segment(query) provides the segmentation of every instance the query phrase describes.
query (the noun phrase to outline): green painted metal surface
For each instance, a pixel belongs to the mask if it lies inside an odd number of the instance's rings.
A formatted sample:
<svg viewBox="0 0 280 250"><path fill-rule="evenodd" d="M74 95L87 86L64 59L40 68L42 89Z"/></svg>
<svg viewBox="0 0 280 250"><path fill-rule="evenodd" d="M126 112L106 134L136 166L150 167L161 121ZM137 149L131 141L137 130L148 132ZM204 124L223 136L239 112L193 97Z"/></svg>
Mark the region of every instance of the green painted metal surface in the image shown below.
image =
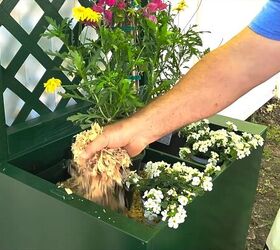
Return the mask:
<svg viewBox="0 0 280 250"><path fill-rule="evenodd" d="M62 250L66 249L70 250L105 249L146 249L147 241L150 236L155 230L151 230L147 227L140 225L129 219L107 210L90 202L74 197L73 199L64 192L58 192L54 185L46 182L11 166L5 164L1 167L4 174L0 173L0 188L1 192L0 201L0 219L1 223L0 230L0 248L6 250L22 250L26 249L43 250Z"/></svg>
<svg viewBox="0 0 280 250"><path fill-rule="evenodd" d="M163 230L161 236L155 239L156 249L169 249L166 244L172 244L175 249L193 249L198 250L209 249L244 250L251 214L256 192L260 166L263 148L259 147L258 149L254 150L250 156L244 159L233 162L214 182L214 190L203 197L195 200L188 209L189 219L177 232L170 232ZM211 126L219 128L226 126L226 122L230 121L237 125L240 132L245 132L262 135L265 139L267 126L260 125L219 115L216 115L209 118ZM164 150L169 147L155 144L153 151ZM167 152L178 152L178 149L168 149ZM171 153L161 153L167 158ZM179 159L177 155L172 155L172 157ZM183 240L185 245L180 244ZM174 143L173 146L179 146Z"/></svg>
<svg viewBox="0 0 280 250"><path fill-rule="evenodd" d="M143 249L163 250L165 249L186 250L224 249L235 250L244 249L245 240L256 187L261 155L261 149L254 151L251 156L243 160L232 163L225 172L220 175L214 182L214 190L201 197L197 198L188 208L188 219L178 230L169 229L165 223L161 223L155 226L144 225L117 213L74 195L67 195L65 191L57 188L54 184L39 177L41 172L47 171L51 164L69 156L69 137L38 149L8 163L1 163L0 168L0 224L0 249L11 250L33 249L40 250L50 249L54 250L67 249L92 249L97 250L114 249L118 250ZM156 150L147 150L145 161L150 160L166 160L170 163L178 160ZM44 166L34 170L30 167L35 162Z"/></svg>
<svg viewBox="0 0 280 250"><path fill-rule="evenodd" d="M67 101L62 99L53 112L38 100L43 91L43 84L49 77L58 76L65 82L69 81L64 75L55 71L54 67L62 63L58 58L51 60L38 45L38 41L47 24L43 15L29 35L9 14L20 0L1 0L0 5L0 26L6 28L22 45L6 69L0 65L0 246L0 250L130 250L135 249L162 250L166 249L183 250L243 250L258 177L262 149L255 150L249 158L232 163L227 170L214 181L214 190L206 195L195 200L188 208L188 220L177 230L170 230L164 222L154 226L141 224L122 215L99 206L91 202L74 195L68 195L62 190L57 188L55 184L42 178L46 172L56 168L56 164L64 158L70 158L70 148L72 136L80 130L65 120L69 115L76 112L87 108L87 104L81 103L71 107L66 107ZM15 75L30 53L45 67L46 71L32 92L22 85ZM6 126L3 93L8 88L25 102L11 126ZM231 119L220 116L215 116L209 120L217 126L223 126L227 120L234 121L242 131L265 135L265 127ZM34 0L46 14L60 21L61 17L58 12L65 1L61 0L48 1L44 0ZM154 150L147 150L146 160L156 160L177 161L178 159ZM25 121L31 110L35 110L41 117L29 121ZM51 177L53 181L60 178L59 173ZM89 4L89 1L78 1L84 5ZM72 35L76 35L76 27ZM202 167L196 163L196 167Z"/></svg>
<svg viewBox="0 0 280 250"><path fill-rule="evenodd" d="M167 249L190 250L244 250L251 213L256 191L262 149L261 148L253 152L251 156L245 159L232 163L227 170L220 175L214 182L214 187L212 191L204 196L196 199L187 210L188 215L187 220L178 230L174 231L164 228L153 240L153 245L154 249L167 250Z"/></svg>

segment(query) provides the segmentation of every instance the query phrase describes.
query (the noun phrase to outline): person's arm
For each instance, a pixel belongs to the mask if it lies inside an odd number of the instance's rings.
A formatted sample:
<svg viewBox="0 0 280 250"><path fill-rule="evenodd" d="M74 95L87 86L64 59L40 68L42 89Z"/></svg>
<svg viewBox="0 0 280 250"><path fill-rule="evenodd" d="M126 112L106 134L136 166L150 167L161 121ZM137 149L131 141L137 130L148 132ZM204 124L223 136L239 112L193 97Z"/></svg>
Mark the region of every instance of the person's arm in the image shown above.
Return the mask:
<svg viewBox="0 0 280 250"><path fill-rule="evenodd" d="M156 99L144 108L130 117L126 119L109 126L105 127L103 135L99 137L87 147L84 157L89 158L96 152L105 147L113 148L118 147L124 147L132 157L139 154L148 144L177 129L185 125L203 118L208 117L222 110L248 91L280 71L280 41L269 39L259 35L248 28L245 29L224 45L203 57L179 82L174 88L164 95Z"/></svg>

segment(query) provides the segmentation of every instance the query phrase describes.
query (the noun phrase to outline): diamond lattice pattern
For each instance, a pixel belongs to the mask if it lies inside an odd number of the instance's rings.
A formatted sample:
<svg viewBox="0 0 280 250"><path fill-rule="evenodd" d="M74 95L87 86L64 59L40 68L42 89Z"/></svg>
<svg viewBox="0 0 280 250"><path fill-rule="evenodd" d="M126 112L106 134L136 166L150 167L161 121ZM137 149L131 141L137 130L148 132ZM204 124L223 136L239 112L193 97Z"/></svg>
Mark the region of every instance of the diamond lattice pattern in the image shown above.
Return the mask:
<svg viewBox="0 0 280 250"><path fill-rule="evenodd" d="M60 22L62 18L71 16L72 7L84 4L88 1L66 0L17 0L0 0L0 66L2 73L1 83L3 86L3 93L5 117L5 122L8 127L37 117L44 114L58 110L77 103L75 100L68 100L62 99L59 93L49 94L45 94L43 83L52 77L59 77L64 83L71 84L72 79L55 69L63 63L61 59L48 56L45 51L50 50L54 50L58 51L63 48L62 43L59 39L49 39L43 38L40 34L44 33L48 24L44 16L50 16ZM63 87L59 91L64 92Z"/></svg>

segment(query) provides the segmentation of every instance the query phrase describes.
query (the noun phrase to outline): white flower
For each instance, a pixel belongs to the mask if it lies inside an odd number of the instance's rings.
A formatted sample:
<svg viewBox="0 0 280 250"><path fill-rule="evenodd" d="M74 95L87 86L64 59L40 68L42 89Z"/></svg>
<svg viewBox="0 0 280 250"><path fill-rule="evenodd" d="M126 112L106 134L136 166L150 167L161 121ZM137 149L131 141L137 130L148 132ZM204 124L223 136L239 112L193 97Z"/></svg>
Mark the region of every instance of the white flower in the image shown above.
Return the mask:
<svg viewBox="0 0 280 250"><path fill-rule="evenodd" d="M125 181L125 186L126 184L127 188L130 188L130 185L133 184L137 184L141 178L136 172L137 171L131 171Z"/></svg>
<svg viewBox="0 0 280 250"><path fill-rule="evenodd" d="M176 204L170 204L167 208L169 211L173 212L176 208Z"/></svg>
<svg viewBox="0 0 280 250"><path fill-rule="evenodd" d="M173 197L177 196L177 193L175 189L173 188L171 189L169 189L167 193L169 196L175 196Z"/></svg>
<svg viewBox="0 0 280 250"><path fill-rule="evenodd" d="M186 217L187 217L186 211L183 206L180 205L177 209L177 212L174 217L176 218L176 220L179 224L184 222Z"/></svg>
<svg viewBox="0 0 280 250"><path fill-rule="evenodd" d="M159 166L162 165L166 166L164 162L158 162L152 163L154 162L148 162L145 167L144 170L148 177L148 178L153 179L151 178L158 177L160 175L161 171L159 170Z"/></svg>
<svg viewBox="0 0 280 250"><path fill-rule="evenodd" d="M238 130L237 126L233 123L229 121L227 121L226 124L228 125L229 129L234 130L232 131L237 131Z"/></svg>
<svg viewBox="0 0 280 250"><path fill-rule="evenodd" d="M183 164L179 163L181 162L176 162L175 165L174 163L172 167L174 171L178 172L182 172L183 168Z"/></svg>
<svg viewBox="0 0 280 250"><path fill-rule="evenodd" d="M196 151L196 149L197 151L200 145L200 143L199 142L195 142L194 144L193 142L192 149Z"/></svg>
<svg viewBox="0 0 280 250"><path fill-rule="evenodd" d="M178 198L179 203L183 206L187 205L188 201L188 198L184 196L180 195Z"/></svg>
<svg viewBox="0 0 280 250"><path fill-rule="evenodd" d="M148 200L144 201L143 206L144 204L145 210L151 211L155 214L159 214L161 211L161 206L160 204L161 202L157 200L150 198Z"/></svg>
<svg viewBox="0 0 280 250"><path fill-rule="evenodd" d="M205 192L206 191L212 191L213 186L212 179L212 178L207 176L205 177L204 177L203 181L202 186Z"/></svg>
<svg viewBox="0 0 280 250"><path fill-rule="evenodd" d="M143 197L144 199L147 198L151 198L159 202L161 201L162 198L163 200L163 194L161 190L158 190L153 188L148 191L146 190L144 193Z"/></svg>
<svg viewBox="0 0 280 250"><path fill-rule="evenodd" d="M198 130L198 134L202 136L206 134L208 132L205 130Z"/></svg>
<svg viewBox="0 0 280 250"><path fill-rule="evenodd" d="M184 178L186 182L190 182L188 181L192 180L192 175L191 174L187 174L181 177Z"/></svg>
<svg viewBox="0 0 280 250"><path fill-rule="evenodd" d="M264 139L259 135L254 135L254 138L258 140L258 142L259 146L263 146L264 142Z"/></svg>
<svg viewBox="0 0 280 250"><path fill-rule="evenodd" d="M219 154L213 151L211 151L211 158L213 159L217 159L218 161L219 158Z"/></svg>
<svg viewBox="0 0 280 250"><path fill-rule="evenodd" d="M202 141L198 141L193 144L193 150L198 150L199 152L206 153L212 145L212 144L211 140L206 140Z"/></svg>
<svg viewBox="0 0 280 250"><path fill-rule="evenodd" d="M191 150L187 147L182 147L181 149L180 147L179 153L179 157L183 159L186 159L187 158L190 153L191 155Z"/></svg>
<svg viewBox="0 0 280 250"><path fill-rule="evenodd" d="M193 139L198 140L200 138L200 134L196 133L194 133L192 132L187 138L187 140Z"/></svg>
<svg viewBox="0 0 280 250"><path fill-rule="evenodd" d="M165 221L167 218L168 214L167 210L163 210L161 213L162 217L162 221Z"/></svg>
<svg viewBox="0 0 280 250"><path fill-rule="evenodd" d="M214 166L211 162L207 164L205 169L204 172L207 173L212 172L214 170L215 166L215 164Z"/></svg>
<svg viewBox="0 0 280 250"><path fill-rule="evenodd" d="M243 150L244 148L244 144L241 142L239 142L235 144L236 149L239 150Z"/></svg>
<svg viewBox="0 0 280 250"><path fill-rule="evenodd" d="M191 198L196 196L196 194L187 190L183 191L188 195L189 202L191 199Z"/></svg>
<svg viewBox="0 0 280 250"><path fill-rule="evenodd" d="M214 169L215 172L217 172L221 171L221 167L219 166L215 166Z"/></svg>
<svg viewBox="0 0 280 250"><path fill-rule="evenodd" d="M177 229L179 224L177 221L177 218L175 217L170 217L168 220L168 227L172 228Z"/></svg>
<svg viewBox="0 0 280 250"><path fill-rule="evenodd" d="M245 132L243 132L242 135L244 138L251 139L252 138L252 134Z"/></svg>
<svg viewBox="0 0 280 250"><path fill-rule="evenodd" d="M178 228L179 224L183 223L184 222L186 217L187 217L186 210L182 207L184 206L179 206L177 209L177 213L173 216L168 219L168 225L170 228L174 228L174 229Z"/></svg>
<svg viewBox="0 0 280 250"><path fill-rule="evenodd" d="M249 142L249 144L253 146L254 149L256 149L258 145L258 140L256 138L252 138Z"/></svg>
<svg viewBox="0 0 280 250"><path fill-rule="evenodd" d="M231 139L235 144L240 142L242 138L242 137L234 132L229 132L229 135Z"/></svg>
<svg viewBox="0 0 280 250"><path fill-rule="evenodd" d="M207 124L209 124L209 120L207 119L203 119L202 121Z"/></svg>
<svg viewBox="0 0 280 250"><path fill-rule="evenodd" d="M145 202L144 200L144 204L143 204L145 208L150 209L152 210L155 205L156 207L156 203L154 199L151 198L147 199Z"/></svg>
<svg viewBox="0 0 280 250"><path fill-rule="evenodd" d="M228 132L224 129L220 129L216 131L210 131L210 136L212 144L217 146L221 146L225 147L227 145L228 141Z"/></svg>
<svg viewBox="0 0 280 250"><path fill-rule="evenodd" d="M214 166L217 165L219 158L220 157L216 158L214 155L215 158L212 158L212 157L208 159L208 164L210 164Z"/></svg>
<svg viewBox="0 0 280 250"><path fill-rule="evenodd" d="M243 150L237 150L237 155L238 159L242 159L246 157L246 156Z"/></svg>
<svg viewBox="0 0 280 250"><path fill-rule="evenodd" d="M156 214L160 214L161 212L161 208L160 204L155 204L155 205L152 209L152 211Z"/></svg>
<svg viewBox="0 0 280 250"><path fill-rule="evenodd" d="M198 176L194 176L196 177L193 177L192 182L191 184L195 186L198 186L199 185L201 181L199 177Z"/></svg>
<svg viewBox="0 0 280 250"><path fill-rule="evenodd" d="M230 154L231 148L229 147L224 150L224 151L226 154Z"/></svg>

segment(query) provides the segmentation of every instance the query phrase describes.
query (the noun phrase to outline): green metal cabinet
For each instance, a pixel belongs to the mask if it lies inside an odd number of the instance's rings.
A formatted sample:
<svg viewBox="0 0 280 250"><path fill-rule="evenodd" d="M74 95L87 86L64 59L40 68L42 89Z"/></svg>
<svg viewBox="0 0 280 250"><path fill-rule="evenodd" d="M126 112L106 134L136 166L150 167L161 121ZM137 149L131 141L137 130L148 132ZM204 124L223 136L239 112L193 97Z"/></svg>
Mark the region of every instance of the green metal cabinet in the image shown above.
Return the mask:
<svg viewBox="0 0 280 250"><path fill-rule="evenodd" d="M64 166L57 164L63 160L71 157L70 150L72 137L80 130L65 119L70 115L87 108L87 103L78 103L71 106L67 105L68 101L62 99L52 111L39 99L43 91L43 82L54 75L59 77L65 82L71 82L66 76L54 70L54 66L62 63L58 58L52 59L47 56L39 45L40 34L44 31L47 24L42 15L33 29L26 31L11 15L20 0L1 0L0 5L0 33L2 28L21 44L13 59L6 65L0 65L0 250L128 250L137 249L162 250L166 249L183 250L238 250L244 249L250 215L255 194L262 152L262 148L257 149L246 159L234 162L214 182L214 191L196 199L188 208L188 217L186 222L176 230L169 229L165 223L154 225L143 224L75 195L67 195L65 191L56 187L55 182L66 176ZM29 55L35 57L45 70L37 85L31 90L22 84L16 75L18 71ZM66 1L62 0L30 0L40 7L44 14L62 20L59 11ZM24 103L13 121L9 125L6 118L7 106L16 104L5 101L5 94L9 90L22 99ZM149 148L143 161L154 160L165 160L173 163L179 159L170 155ZM265 136L266 127L239 121L235 121L241 130ZM220 116L215 116L209 120L214 124L222 126L228 118ZM33 110L40 116L30 120L29 116ZM88 1L80 1L83 5ZM200 168L204 166L195 165Z"/></svg>
<svg viewBox="0 0 280 250"><path fill-rule="evenodd" d="M182 250L187 249L203 250L208 249L230 249L235 250L244 248L248 225L256 188L261 153L261 149L254 151L251 156L243 160L232 163L214 182L214 190L196 199L188 208L188 217L185 223L176 230L169 229L165 223L160 223L156 225L146 225L135 221L121 214L109 210L75 195L69 195L62 189L58 189L55 184L39 177L41 173L53 167L53 162L68 156L69 147L72 137L53 142L14 159L4 162L0 166L0 247L4 250L21 250L25 249L48 250L58 250L63 249L74 250L79 249L83 250L130 249L151 249L155 250L170 249ZM147 151L144 161L151 160L165 160L169 162L178 161L166 154L151 149ZM56 181L59 176L52 176Z"/></svg>

